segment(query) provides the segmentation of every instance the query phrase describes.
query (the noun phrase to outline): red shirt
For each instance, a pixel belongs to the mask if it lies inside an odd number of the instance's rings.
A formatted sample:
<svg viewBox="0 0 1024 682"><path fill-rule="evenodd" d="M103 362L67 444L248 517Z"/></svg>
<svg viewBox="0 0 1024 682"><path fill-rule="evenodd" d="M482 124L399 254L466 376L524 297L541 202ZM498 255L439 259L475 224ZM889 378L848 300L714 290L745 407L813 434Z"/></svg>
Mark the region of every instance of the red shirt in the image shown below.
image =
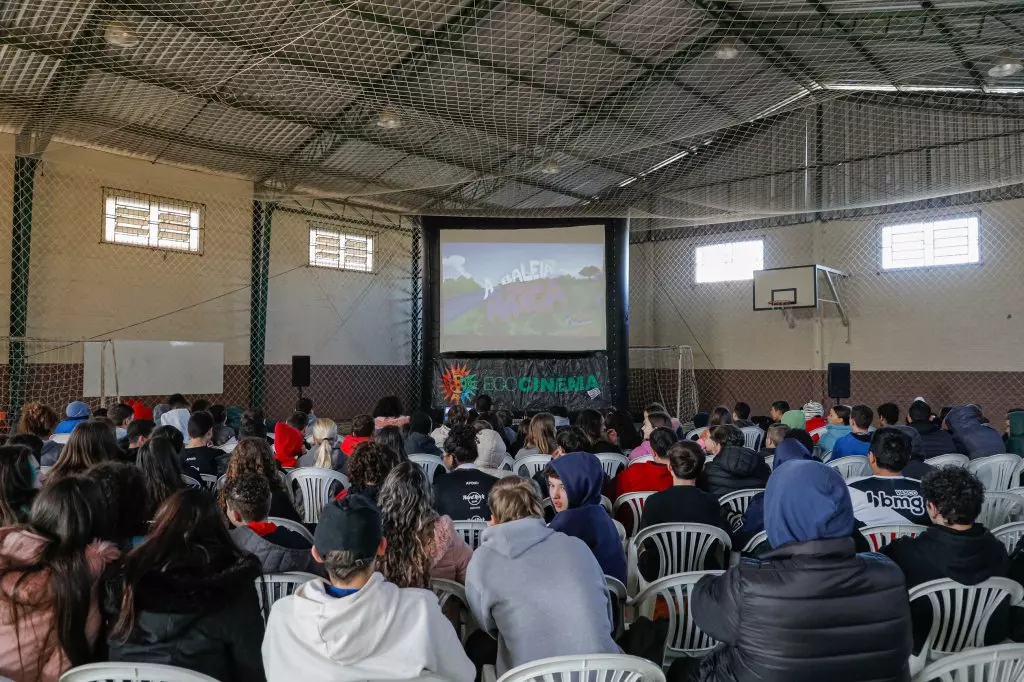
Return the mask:
<svg viewBox="0 0 1024 682"><path fill-rule="evenodd" d="M827 420L823 417L816 416L806 421L805 429L812 437L813 443L818 443L820 437L824 432L824 430L827 426Z"/></svg>
<svg viewBox="0 0 1024 682"><path fill-rule="evenodd" d="M673 482L672 476L667 466L653 462L643 462L632 464L613 479L615 498L627 493L653 491L660 492L672 486Z"/></svg>
<svg viewBox="0 0 1024 682"><path fill-rule="evenodd" d="M340 448L343 453L347 456L351 455L356 446L369 440L369 437L359 437L352 435L347 435L342 441Z"/></svg>

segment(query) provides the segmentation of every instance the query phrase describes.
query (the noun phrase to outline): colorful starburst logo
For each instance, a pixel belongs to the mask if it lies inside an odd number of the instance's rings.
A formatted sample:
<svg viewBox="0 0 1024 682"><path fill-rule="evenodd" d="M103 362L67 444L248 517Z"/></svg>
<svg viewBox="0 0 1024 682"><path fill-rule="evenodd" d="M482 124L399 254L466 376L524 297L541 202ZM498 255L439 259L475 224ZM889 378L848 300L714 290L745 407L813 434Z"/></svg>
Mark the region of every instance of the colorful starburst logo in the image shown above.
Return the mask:
<svg viewBox="0 0 1024 682"><path fill-rule="evenodd" d="M470 403L473 399L478 389L476 374L471 373L467 365L454 364L449 366L441 375L443 397L449 404Z"/></svg>

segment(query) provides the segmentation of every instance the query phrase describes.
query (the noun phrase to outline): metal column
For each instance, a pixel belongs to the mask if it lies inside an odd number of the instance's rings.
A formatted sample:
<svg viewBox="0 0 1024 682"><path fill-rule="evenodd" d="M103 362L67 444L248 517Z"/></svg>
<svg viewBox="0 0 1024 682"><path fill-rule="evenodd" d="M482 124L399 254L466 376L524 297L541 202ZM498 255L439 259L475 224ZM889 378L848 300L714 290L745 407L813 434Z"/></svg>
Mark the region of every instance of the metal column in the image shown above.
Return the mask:
<svg viewBox="0 0 1024 682"><path fill-rule="evenodd" d="M275 203L254 199L252 217L251 290L250 317L250 353L249 362L250 396L249 405L254 408L264 409L266 388L266 370L265 363L266 331L272 219Z"/></svg>
<svg viewBox="0 0 1024 682"><path fill-rule="evenodd" d="M27 384L26 358L24 337L27 333L33 200L35 172L38 164L38 158L19 155L15 157L13 191L13 205L9 334L10 338L9 365L10 402L7 407L9 424L16 419L24 401Z"/></svg>

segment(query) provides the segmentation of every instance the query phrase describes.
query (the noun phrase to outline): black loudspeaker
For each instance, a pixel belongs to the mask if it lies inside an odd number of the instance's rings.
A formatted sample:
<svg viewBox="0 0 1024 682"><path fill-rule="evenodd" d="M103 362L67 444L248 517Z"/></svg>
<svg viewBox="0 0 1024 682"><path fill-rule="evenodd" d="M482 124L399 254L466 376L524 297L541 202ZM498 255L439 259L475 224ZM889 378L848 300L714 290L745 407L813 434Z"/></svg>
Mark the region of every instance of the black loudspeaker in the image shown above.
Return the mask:
<svg viewBox="0 0 1024 682"><path fill-rule="evenodd" d="M849 363L828 363L828 397L838 399L851 397L851 367Z"/></svg>
<svg viewBox="0 0 1024 682"><path fill-rule="evenodd" d="M310 356L292 356L292 386L300 388L310 386Z"/></svg>

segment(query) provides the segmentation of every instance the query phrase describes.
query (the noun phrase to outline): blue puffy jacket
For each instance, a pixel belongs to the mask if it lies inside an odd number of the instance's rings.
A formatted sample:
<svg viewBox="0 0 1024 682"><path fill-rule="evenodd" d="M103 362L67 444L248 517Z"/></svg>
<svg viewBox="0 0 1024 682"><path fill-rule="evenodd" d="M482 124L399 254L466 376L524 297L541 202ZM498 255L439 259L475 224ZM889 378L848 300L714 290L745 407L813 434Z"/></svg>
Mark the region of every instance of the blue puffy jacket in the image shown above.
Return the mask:
<svg viewBox="0 0 1024 682"><path fill-rule="evenodd" d="M1006 447L999 432L981 422L981 410L975 405L969 404L955 407L946 415L945 424L952 436L957 447L956 451L964 454L973 459L1006 452Z"/></svg>

